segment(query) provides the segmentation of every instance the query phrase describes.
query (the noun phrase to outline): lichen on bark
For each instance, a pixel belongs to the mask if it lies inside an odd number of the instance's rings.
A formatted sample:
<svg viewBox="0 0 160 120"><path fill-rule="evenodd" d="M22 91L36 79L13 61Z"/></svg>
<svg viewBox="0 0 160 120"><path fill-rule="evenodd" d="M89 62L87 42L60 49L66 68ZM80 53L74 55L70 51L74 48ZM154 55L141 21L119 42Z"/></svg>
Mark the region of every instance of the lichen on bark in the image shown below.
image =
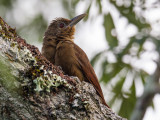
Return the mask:
<svg viewBox="0 0 160 120"><path fill-rule="evenodd" d="M49 61L44 58L36 47L32 45L27 44L26 41L17 35L15 29L13 29L5 23L1 17L0 19L0 74L0 118L5 119L14 119L37 120L53 120L55 119L60 120L62 119L75 120L79 119L84 120L120 120L124 119L117 115L109 108L105 106L101 103L100 99L92 85L88 83L79 81L78 77L73 77L65 75L64 74L60 67L52 65Z"/></svg>

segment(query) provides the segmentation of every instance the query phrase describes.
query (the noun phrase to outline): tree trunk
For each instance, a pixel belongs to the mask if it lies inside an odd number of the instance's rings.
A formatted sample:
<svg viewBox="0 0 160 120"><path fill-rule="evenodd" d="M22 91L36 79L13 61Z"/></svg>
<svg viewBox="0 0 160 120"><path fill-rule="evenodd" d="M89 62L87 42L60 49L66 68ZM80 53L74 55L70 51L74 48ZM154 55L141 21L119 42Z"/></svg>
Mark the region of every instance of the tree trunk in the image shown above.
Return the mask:
<svg viewBox="0 0 160 120"><path fill-rule="evenodd" d="M62 119L69 120L75 120L79 119L86 120L126 120L117 115L109 108L105 106L101 103L100 99L95 90L91 84L85 82L81 82L77 77L73 77L69 76L63 74L61 68L53 65L42 56L38 49L34 46L27 44L25 40L20 37L16 34L16 31L6 24L0 16L0 119L5 120L53 120L57 119L58 120Z"/></svg>

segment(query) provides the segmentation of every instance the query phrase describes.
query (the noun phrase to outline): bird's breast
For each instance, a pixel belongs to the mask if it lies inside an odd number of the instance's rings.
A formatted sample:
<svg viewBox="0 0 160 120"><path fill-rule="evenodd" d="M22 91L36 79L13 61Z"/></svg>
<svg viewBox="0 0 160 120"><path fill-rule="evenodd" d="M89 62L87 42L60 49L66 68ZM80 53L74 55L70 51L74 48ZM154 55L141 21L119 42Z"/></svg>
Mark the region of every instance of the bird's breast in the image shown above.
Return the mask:
<svg viewBox="0 0 160 120"><path fill-rule="evenodd" d="M56 47L49 45L44 45L42 48L42 55L53 64L54 64L54 59L55 61L54 57L55 59Z"/></svg>
<svg viewBox="0 0 160 120"><path fill-rule="evenodd" d="M75 56L74 47L72 43L70 42L62 42L58 43L58 44L56 48L55 63L57 65L63 66L62 65L64 64L68 64L69 65L73 63L74 63L74 59L73 59Z"/></svg>
<svg viewBox="0 0 160 120"><path fill-rule="evenodd" d="M56 49L56 56L55 56L57 60L56 59L57 62L63 60L64 63L66 61L64 60L71 61L73 56L74 56L74 47L72 43L67 41L68 42L64 42L62 41L58 43Z"/></svg>
<svg viewBox="0 0 160 120"><path fill-rule="evenodd" d="M67 74L71 76L75 76L80 77L78 78L82 80L83 74L80 70L80 66L78 62L77 58L75 54L74 43L72 42L61 42L59 43L58 44L56 50L55 61L55 65L60 66L62 67L63 71Z"/></svg>

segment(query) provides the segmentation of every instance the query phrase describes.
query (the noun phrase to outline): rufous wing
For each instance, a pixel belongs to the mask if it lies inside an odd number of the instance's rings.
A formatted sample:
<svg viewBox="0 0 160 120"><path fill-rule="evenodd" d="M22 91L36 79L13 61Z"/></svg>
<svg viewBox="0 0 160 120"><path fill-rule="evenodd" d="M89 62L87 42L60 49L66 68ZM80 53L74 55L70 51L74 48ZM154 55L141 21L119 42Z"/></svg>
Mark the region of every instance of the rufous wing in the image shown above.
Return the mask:
<svg viewBox="0 0 160 120"><path fill-rule="evenodd" d="M85 81L91 83L94 87L96 90L98 94L101 98L103 103L104 104L109 107L106 103L104 97L99 83L97 77L91 64L90 63L88 58L84 51L78 46L75 44L74 45L75 53L77 60L80 65L80 68L83 73L85 77Z"/></svg>

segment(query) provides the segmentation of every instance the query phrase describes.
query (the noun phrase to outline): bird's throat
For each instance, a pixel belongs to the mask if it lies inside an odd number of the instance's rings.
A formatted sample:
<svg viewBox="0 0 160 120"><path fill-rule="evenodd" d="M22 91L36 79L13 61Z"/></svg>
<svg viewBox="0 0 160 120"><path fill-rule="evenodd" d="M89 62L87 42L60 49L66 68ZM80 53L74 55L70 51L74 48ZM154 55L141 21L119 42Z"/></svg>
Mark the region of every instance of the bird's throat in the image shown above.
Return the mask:
<svg viewBox="0 0 160 120"><path fill-rule="evenodd" d="M74 42L74 37L62 36L64 37L57 37L57 39L55 40L59 41L63 41L63 42L67 41Z"/></svg>

